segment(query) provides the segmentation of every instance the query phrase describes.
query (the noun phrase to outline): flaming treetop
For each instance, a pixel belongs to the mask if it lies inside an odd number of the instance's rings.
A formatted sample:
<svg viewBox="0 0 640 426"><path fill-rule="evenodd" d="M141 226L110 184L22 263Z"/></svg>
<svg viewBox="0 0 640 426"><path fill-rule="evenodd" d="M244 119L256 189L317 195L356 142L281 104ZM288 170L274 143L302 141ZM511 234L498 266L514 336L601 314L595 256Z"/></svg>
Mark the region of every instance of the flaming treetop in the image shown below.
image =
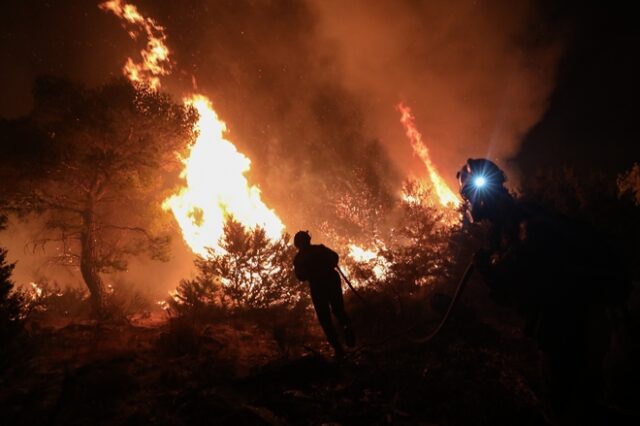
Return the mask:
<svg viewBox="0 0 640 426"><path fill-rule="evenodd" d="M423 140L423 135L416 129L415 120L410 108L402 103L397 105L398 110L401 114L401 122L405 129L406 134L410 141L414 151L425 164L431 182L434 188L440 204L445 207L449 205L456 207L460 205L460 199L451 189L444 180L437 170L431 159L429 150Z"/></svg>
<svg viewBox="0 0 640 426"><path fill-rule="evenodd" d="M132 58L128 58L123 70L124 74L133 82L145 84L155 89L160 88L160 77L169 74L171 69L171 64L169 60L169 50L165 43L166 37L163 27L150 18L142 16L135 5L129 4L121 0L110 0L98 5L103 10L112 12L134 28L127 31L132 39L137 39L141 30L147 38L147 45L141 52L142 62L135 62Z"/></svg>
<svg viewBox="0 0 640 426"><path fill-rule="evenodd" d="M206 255L208 246L219 252L218 240L222 237L225 220L230 216L244 225L251 227L260 226L264 228L269 238L274 239L279 237L284 227L277 215L262 202L259 188L249 185L244 175L250 168L250 160L236 149L235 145L225 138L226 124L218 118L208 99L201 95L194 95L185 102L194 106L199 113L200 117L195 129L198 134L197 140L190 148L189 156L183 160L185 167L181 176L186 180L186 186L165 201L163 207L172 211L180 225L186 242L196 254Z"/></svg>
<svg viewBox="0 0 640 426"><path fill-rule="evenodd" d="M183 237L193 252L206 257L208 246L219 253L223 250L219 245L227 218L232 217L246 227L263 227L270 239L278 238L285 227L274 211L270 209L262 202L259 188L248 184L245 174L249 171L251 160L238 151L232 142L225 138L226 124L220 120L209 99L202 94L192 94L185 98L184 103L195 108L200 115L194 129L198 139L189 147L189 155L182 159L184 166L181 176L187 185L164 201L163 208L172 212L181 228ZM147 47L141 51L142 63L136 63L129 57L123 71L132 82L146 85L155 89L160 88L160 77L169 74L171 67L164 29L152 19L141 15L135 6L120 0L110 0L98 6L103 10L110 11L134 27L128 34L136 39L140 31L147 36Z"/></svg>

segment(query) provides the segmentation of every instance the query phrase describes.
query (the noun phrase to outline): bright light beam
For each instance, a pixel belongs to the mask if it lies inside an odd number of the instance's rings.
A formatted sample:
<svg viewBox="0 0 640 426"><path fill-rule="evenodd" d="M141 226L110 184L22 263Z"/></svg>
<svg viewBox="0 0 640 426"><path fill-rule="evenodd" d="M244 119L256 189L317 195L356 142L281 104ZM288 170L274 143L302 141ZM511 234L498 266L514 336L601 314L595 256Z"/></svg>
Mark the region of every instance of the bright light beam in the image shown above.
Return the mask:
<svg viewBox="0 0 640 426"><path fill-rule="evenodd" d="M474 178L474 184L476 188L481 188L485 186L487 182L486 178L482 176L481 176Z"/></svg>

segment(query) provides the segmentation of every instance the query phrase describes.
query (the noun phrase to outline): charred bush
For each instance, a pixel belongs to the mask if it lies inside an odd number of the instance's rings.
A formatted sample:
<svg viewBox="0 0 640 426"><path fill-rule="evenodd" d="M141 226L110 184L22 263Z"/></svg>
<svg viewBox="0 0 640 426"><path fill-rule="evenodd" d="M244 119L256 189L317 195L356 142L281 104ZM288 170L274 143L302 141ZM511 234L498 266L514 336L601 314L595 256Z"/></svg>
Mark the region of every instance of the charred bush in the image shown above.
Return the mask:
<svg viewBox="0 0 640 426"><path fill-rule="evenodd" d="M124 319L141 312L149 312L152 306L150 298L135 287L132 283L124 281L117 281L112 285L108 285L106 290L105 311L111 319Z"/></svg>
<svg viewBox="0 0 640 426"><path fill-rule="evenodd" d="M174 317L195 317L204 320L214 320L218 318L226 311L223 307L221 303L220 287L219 283L199 276L198 278L190 280L182 280L176 289L166 301L165 307L170 315Z"/></svg>
<svg viewBox="0 0 640 426"><path fill-rule="evenodd" d="M23 290L25 302L24 314L34 321L45 321L55 319L87 319L95 317L95 313L92 309L89 292L83 288L72 286L62 286L58 283L43 279L32 283ZM101 321L114 322L124 322L129 316L143 312L148 312L152 305L150 299L138 290L130 283L123 281L118 281L106 286L105 293L104 308L99 318Z"/></svg>
<svg viewBox="0 0 640 426"><path fill-rule="evenodd" d="M171 318L168 323L167 329L160 334L157 343L159 349L166 354L170 356L181 356L187 354L196 354L209 351L217 352L223 345L214 338L210 328L204 323L192 316L181 316Z"/></svg>
<svg viewBox="0 0 640 426"><path fill-rule="evenodd" d="M25 303L25 315L32 321L42 321L57 318L62 318L75 319L83 317L88 317L90 314L90 309L88 297L88 292L82 288L70 286L62 286L56 282L43 279L32 283L22 291Z"/></svg>
<svg viewBox="0 0 640 426"><path fill-rule="evenodd" d="M295 352L296 348L300 349L304 346L310 344L309 340L311 335L309 326L312 322L313 312L306 300L302 300L292 305L279 304L271 306L267 308L253 308L235 309L233 316L238 323L248 322L256 326L257 329L265 333L276 343L281 355L286 357Z"/></svg>
<svg viewBox="0 0 640 426"><path fill-rule="evenodd" d="M170 317L167 330L162 333L157 342L159 349L169 356L179 356L201 352L207 343L216 341L207 332L207 324L220 320L227 314L227 310L220 303L218 286L212 281L206 280L200 277L192 280L182 280L176 289L167 300L163 303L163 307Z"/></svg>

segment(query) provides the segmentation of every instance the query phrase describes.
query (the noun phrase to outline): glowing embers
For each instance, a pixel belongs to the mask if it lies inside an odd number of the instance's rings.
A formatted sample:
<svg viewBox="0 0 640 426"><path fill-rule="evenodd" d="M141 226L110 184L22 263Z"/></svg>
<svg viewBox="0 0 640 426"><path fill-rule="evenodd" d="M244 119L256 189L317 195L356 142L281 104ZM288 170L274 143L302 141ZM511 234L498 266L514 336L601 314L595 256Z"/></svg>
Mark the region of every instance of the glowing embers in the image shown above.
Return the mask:
<svg viewBox="0 0 640 426"><path fill-rule="evenodd" d="M259 188L248 184L245 174L250 168L250 160L236 149L235 145L225 138L226 124L220 120L206 97L201 95L194 95L184 102L197 108L200 117L194 129L197 133L197 139L189 149L189 156L182 160L185 167L181 175L186 185L177 193L167 198L163 204L163 208L171 210L179 223L184 238L192 251L203 256L207 254L206 248L210 247L219 253L223 252L218 243L223 234L225 221L230 216L248 228L263 227L269 239L278 239L285 228L276 213L262 202Z"/></svg>

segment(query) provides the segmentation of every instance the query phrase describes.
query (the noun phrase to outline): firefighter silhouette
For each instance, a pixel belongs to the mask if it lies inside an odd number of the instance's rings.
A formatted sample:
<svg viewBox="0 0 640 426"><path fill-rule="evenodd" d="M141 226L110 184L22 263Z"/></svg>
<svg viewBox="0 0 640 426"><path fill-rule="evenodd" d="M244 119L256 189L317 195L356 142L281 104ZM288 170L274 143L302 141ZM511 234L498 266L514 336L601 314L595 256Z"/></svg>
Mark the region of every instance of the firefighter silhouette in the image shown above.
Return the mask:
<svg viewBox="0 0 640 426"><path fill-rule="evenodd" d="M298 231L294 237L294 245L299 250L294 259L294 271L299 281L309 281L311 297L317 317L329 343L333 347L336 358L341 358L344 354L344 350L331 317L331 312L335 316L343 331L343 335L346 345L352 348L355 344L355 336L351 328L349 320L345 311L340 277L336 269L339 259L337 253L323 245L312 245L309 233L305 231Z"/></svg>
<svg viewBox="0 0 640 426"><path fill-rule="evenodd" d="M541 355L541 380L546 416L551 422L561 424L597 424L610 418L611 413L600 402L616 386L607 374L613 369L612 342L623 332L626 315L625 304L630 288L630 280L625 267L603 239L591 227L551 213L537 205L512 196L504 185L507 176L492 162L485 159L469 159L457 175L469 222L487 221L490 225L488 246L475 254L475 268L482 274L494 300L503 305L514 307L524 320L524 334L535 340Z"/></svg>

